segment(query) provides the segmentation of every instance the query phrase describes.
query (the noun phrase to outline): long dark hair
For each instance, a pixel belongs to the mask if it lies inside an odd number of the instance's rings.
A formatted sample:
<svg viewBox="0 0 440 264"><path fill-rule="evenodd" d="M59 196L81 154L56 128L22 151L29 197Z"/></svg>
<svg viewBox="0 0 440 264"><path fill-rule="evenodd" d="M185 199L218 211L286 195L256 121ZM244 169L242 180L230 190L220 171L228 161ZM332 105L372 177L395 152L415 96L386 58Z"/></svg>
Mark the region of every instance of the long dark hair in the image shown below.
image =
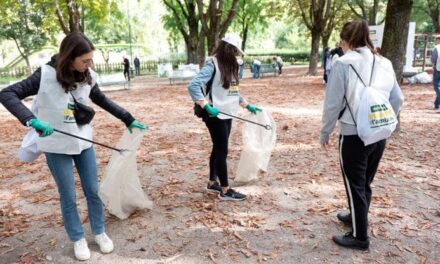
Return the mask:
<svg viewBox="0 0 440 264"><path fill-rule="evenodd" d="M239 82L238 72L239 66L236 57L237 52L238 54L238 49L234 46L222 40L217 47L214 53L218 61L218 65L221 75L221 79L223 83L223 87L228 90L234 78L237 85Z"/></svg>
<svg viewBox="0 0 440 264"><path fill-rule="evenodd" d="M79 82L91 84L93 80L88 69L82 73L72 69L72 64L75 59L76 58L83 55L95 50L94 46L88 38L83 34L79 32L75 32L69 34L62 40L56 62L56 76L58 81L62 86L66 93L72 90L76 89L75 83Z"/></svg>
<svg viewBox="0 0 440 264"><path fill-rule="evenodd" d="M347 22L343 27L340 34L340 38L348 43L350 49L355 49L361 47L367 46L374 54L377 54L375 50L369 35L369 28L367 22L364 20L359 20L357 21Z"/></svg>

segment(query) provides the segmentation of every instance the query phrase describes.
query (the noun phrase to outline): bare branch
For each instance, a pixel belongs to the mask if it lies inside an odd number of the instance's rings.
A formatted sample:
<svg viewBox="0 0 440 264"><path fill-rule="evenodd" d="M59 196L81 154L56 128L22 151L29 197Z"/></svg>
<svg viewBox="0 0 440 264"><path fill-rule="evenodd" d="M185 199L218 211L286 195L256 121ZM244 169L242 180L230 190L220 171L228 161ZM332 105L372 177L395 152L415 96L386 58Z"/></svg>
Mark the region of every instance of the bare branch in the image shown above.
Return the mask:
<svg viewBox="0 0 440 264"><path fill-rule="evenodd" d="M307 28L311 29L312 28L312 24L308 21L306 16L305 14L304 7L301 1L302 0L297 0L298 5L300 9L301 15L305 24L307 27Z"/></svg>
<svg viewBox="0 0 440 264"><path fill-rule="evenodd" d="M59 2L57 1L55 1L56 9L55 11L61 27L63 31L66 35L70 33L69 29L67 27L66 22L60 9Z"/></svg>

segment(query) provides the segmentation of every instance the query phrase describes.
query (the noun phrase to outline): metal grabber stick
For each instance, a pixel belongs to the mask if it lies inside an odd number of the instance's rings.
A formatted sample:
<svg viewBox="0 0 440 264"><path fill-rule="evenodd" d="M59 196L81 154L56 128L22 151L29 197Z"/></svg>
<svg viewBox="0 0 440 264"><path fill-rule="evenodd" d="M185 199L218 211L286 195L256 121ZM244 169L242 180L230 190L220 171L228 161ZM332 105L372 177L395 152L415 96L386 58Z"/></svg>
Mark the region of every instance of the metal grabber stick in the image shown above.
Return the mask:
<svg viewBox="0 0 440 264"><path fill-rule="evenodd" d="M273 128L270 125L266 124L267 125L262 124L246 119L236 116L229 114L219 111L219 113L224 115L232 117L240 120L254 124L262 127L266 129L266 130L270 130Z"/></svg>

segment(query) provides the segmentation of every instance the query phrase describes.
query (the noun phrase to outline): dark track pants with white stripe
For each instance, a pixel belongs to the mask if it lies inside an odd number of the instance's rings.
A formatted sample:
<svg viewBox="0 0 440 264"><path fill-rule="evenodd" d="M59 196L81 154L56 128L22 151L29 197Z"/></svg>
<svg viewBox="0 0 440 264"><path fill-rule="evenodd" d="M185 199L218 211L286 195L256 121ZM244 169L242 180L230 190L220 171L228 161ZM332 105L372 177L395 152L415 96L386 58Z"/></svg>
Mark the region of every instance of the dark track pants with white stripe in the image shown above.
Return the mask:
<svg viewBox="0 0 440 264"><path fill-rule="evenodd" d="M353 236L364 241L368 236L368 213L372 195L372 191L370 186L373 180L386 145L386 140L382 140L371 145L365 146L360 138L356 135L350 135L348 136L340 135L339 142L341 168L353 224Z"/></svg>

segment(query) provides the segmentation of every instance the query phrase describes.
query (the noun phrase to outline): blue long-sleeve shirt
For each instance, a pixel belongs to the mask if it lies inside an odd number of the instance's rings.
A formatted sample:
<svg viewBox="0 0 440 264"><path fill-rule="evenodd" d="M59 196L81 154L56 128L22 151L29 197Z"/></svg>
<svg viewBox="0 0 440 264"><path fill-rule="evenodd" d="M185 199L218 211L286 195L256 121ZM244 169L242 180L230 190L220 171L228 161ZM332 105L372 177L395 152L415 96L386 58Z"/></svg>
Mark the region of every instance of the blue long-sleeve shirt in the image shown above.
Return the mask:
<svg viewBox="0 0 440 264"><path fill-rule="evenodd" d="M214 72L215 67L212 61L211 61L207 63L206 63L199 72L192 80L187 87L190 95L193 101L201 100L205 99L201 89L202 88L208 83L212 76Z"/></svg>
<svg viewBox="0 0 440 264"><path fill-rule="evenodd" d="M214 73L215 69L215 66L212 60L206 63L199 72L192 80L187 87L187 88L192 99L194 101L204 100L204 96L202 92L202 88L204 88L211 78ZM246 102L242 96L240 95L239 99L239 103L242 104L246 104Z"/></svg>

